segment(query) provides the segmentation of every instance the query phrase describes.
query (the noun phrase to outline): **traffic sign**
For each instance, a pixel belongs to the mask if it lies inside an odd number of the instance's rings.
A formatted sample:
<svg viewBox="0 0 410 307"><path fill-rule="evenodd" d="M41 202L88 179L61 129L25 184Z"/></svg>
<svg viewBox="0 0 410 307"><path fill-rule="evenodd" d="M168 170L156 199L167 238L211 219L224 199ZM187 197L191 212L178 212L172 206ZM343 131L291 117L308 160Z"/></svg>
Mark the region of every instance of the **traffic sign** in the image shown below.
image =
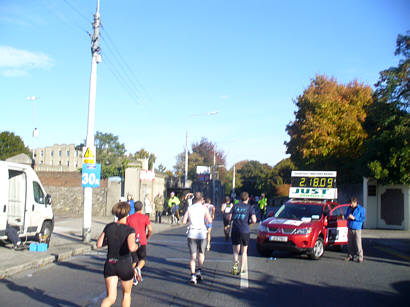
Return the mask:
<svg viewBox="0 0 410 307"><path fill-rule="evenodd" d="M95 146L91 146L93 147L86 147L86 149L83 156L83 164L94 164L96 163L95 158Z"/></svg>
<svg viewBox="0 0 410 307"><path fill-rule="evenodd" d="M89 187L93 188L98 187L100 186L101 168L101 164L83 164L82 171L82 187Z"/></svg>

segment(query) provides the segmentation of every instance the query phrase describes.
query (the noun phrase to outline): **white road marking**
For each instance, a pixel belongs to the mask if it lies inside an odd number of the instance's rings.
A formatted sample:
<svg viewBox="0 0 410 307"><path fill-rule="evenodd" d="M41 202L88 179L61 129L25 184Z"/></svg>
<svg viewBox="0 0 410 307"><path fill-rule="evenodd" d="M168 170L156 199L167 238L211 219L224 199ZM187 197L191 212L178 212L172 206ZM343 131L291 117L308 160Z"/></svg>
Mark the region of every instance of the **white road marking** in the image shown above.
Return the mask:
<svg viewBox="0 0 410 307"><path fill-rule="evenodd" d="M242 289L247 288L249 287L248 276L248 264L246 261L245 268L245 273L241 273L240 276L240 288Z"/></svg>

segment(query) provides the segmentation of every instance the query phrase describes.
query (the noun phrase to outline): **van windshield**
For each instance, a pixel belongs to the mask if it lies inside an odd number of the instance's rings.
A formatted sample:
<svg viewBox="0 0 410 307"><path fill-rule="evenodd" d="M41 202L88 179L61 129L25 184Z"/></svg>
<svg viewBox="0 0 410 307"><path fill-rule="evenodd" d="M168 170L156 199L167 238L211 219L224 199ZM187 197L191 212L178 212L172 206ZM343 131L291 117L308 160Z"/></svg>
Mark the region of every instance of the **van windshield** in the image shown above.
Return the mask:
<svg viewBox="0 0 410 307"><path fill-rule="evenodd" d="M279 208L274 217L278 218L291 219L295 219L299 220L305 218L320 219L322 215L322 207L324 207L320 205L306 204L293 204L285 203Z"/></svg>

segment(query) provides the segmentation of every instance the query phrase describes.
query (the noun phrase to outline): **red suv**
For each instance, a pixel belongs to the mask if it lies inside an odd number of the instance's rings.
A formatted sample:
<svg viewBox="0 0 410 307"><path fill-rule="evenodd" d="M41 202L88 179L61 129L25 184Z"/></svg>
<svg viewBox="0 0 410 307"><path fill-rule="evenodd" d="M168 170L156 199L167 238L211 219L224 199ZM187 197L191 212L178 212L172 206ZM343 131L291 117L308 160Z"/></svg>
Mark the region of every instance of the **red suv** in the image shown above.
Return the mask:
<svg viewBox="0 0 410 307"><path fill-rule="evenodd" d="M270 255L273 250L285 250L306 253L313 259L318 259L324 254L325 246L332 245L347 245L347 221L343 218L349 205L345 204L342 205L334 202L313 200L290 200L280 207L273 217L267 218L259 225L256 245L258 252L262 255Z"/></svg>

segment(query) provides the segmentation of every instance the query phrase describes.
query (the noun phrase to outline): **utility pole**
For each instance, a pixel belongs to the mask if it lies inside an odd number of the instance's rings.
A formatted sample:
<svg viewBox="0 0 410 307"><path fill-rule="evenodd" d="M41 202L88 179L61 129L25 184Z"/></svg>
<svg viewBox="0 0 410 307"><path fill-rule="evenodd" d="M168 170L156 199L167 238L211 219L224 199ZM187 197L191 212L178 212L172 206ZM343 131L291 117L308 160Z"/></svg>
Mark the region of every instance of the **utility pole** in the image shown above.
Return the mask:
<svg viewBox="0 0 410 307"><path fill-rule="evenodd" d="M235 167L235 163L233 166L233 176L232 189L234 192L235 188L235 174L236 172Z"/></svg>
<svg viewBox="0 0 410 307"><path fill-rule="evenodd" d="M184 182L184 187L187 188L187 184L188 170L188 128L186 131L186 138L185 155L185 165Z"/></svg>
<svg viewBox="0 0 410 307"><path fill-rule="evenodd" d="M216 206L215 199L215 176L216 160L216 156L215 149L214 147L213 160L213 172L212 181L213 179L212 184L212 192L213 198L212 200L214 205Z"/></svg>
<svg viewBox="0 0 410 307"><path fill-rule="evenodd" d="M33 139L33 144L32 155L33 163L36 163L34 162L35 158L35 140L38 136L38 130L36 126L36 101L39 100L39 97L35 96L27 96L26 99L28 101L33 101L33 131L32 135Z"/></svg>
<svg viewBox="0 0 410 307"><path fill-rule="evenodd" d="M95 154L94 135L95 109L96 89L97 69L97 65L101 60L99 41L99 32L100 24L99 5L100 1L97 0L97 6L93 25L94 33L91 40L92 44L91 50L92 56L92 60L90 82L89 96L88 117L87 135L86 144L87 149L91 147L91 151ZM92 187L84 187L84 203L83 226L83 232L82 234L84 242L90 242L92 217Z"/></svg>

